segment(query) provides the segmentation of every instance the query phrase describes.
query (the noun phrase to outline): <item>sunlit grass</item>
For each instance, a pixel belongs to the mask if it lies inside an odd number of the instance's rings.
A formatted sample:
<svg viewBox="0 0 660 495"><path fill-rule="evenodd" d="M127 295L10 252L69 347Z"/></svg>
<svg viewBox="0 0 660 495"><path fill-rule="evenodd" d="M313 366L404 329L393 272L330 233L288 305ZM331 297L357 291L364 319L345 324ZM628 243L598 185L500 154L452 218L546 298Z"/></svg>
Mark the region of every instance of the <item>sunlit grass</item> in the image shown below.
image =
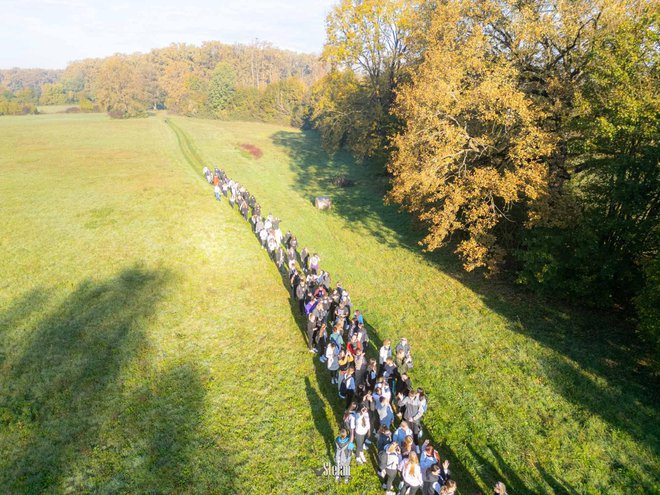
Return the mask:
<svg viewBox="0 0 660 495"><path fill-rule="evenodd" d="M412 341L416 359L414 382L430 392L430 410L426 417L427 430L454 464L454 473L464 494L476 488L488 491L497 478L509 483L514 493L645 493L656 490L658 439L657 381L651 369L640 362L645 350L638 347L627 328L604 316L573 311L520 295L507 286L465 275L445 255L425 256L416 245L420 235L410 228L410 219L381 202L387 179L377 168L355 164L343 153L331 159L323 153L317 135L272 126L177 119L212 166L218 164L260 198L264 212L272 212L283 219L282 228L293 230L302 245L320 253L323 265L350 290L353 300L374 328L376 340L406 336ZM237 145L246 139L265 152L259 160L239 155ZM334 199L332 212L320 212L313 207L313 197L328 194ZM355 182L354 188L336 188L329 180L342 172Z"/></svg>
<svg viewBox="0 0 660 495"><path fill-rule="evenodd" d="M371 466L355 467L356 478L345 488L312 472L328 461L341 407L323 369L308 354L279 274L237 213L214 199L211 190L185 158L175 134L160 118L114 121L100 115L44 115L0 118L0 300L0 493L382 493ZM602 316L579 313L529 299L504 286L463 275L448 257L422 255L408 218L380 201L387 180L378 170L353 164L348 156L325 157L315 135L266 124L206 121L173 117L173 121L186 135L199 157L244 183L302 244L319 253L323 264L347 289L373 329L373 341L407 335L415 353L414 383L428 390L431 404L424 427L452 465L462 495L481 489L486 494L496 479L505 480L513 493L655 493L658 476L657 382L636 358L642 355L620 325ZM320 193L332 195L336 207L328 213L315 210L311 199ZM357 185L343 190L328 182L337 173L347 174ZM242 151L242 144L254 144L264 152L259 160Z"/></svg>
<svg viewBox="0 0 660 495"><path fill-rule="evenodd" d="M210 192L182 158L171 130L158 120L111 121L102 116L67 115L0 119L0 208L3 220L0 235L0 360L0 493L297 493L330 490L331 482L313 474L327 459L325 438L317 432L310 404L313 399L319 414L327 406L276 271L237 214L211 200ZM326 434L337 426L328 408Z"/></svg>

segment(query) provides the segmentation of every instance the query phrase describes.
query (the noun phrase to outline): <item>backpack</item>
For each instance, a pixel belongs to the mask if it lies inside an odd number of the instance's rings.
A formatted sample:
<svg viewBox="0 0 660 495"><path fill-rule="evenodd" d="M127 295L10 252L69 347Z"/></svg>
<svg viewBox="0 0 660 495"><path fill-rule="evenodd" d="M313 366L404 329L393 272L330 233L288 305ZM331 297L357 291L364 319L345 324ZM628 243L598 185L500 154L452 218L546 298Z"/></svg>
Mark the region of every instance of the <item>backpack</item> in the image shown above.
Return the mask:
<svg viewBox="0 0 660 495"><path fill-rule="evenodd" d="M345 396L347 392L346 381L346 379L342 379L339 391L340 395Z"/></svg>

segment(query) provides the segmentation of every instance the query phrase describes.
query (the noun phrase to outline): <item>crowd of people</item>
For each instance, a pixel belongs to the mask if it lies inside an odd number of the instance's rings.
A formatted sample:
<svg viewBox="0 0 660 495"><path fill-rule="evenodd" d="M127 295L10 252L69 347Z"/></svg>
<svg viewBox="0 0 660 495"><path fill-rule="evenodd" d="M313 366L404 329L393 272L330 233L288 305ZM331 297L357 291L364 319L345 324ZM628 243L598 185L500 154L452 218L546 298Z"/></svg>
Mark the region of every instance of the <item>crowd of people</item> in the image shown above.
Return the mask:
<svg viewBox="0 0 660 495"><path fill-rule="evenodd" d="M427 410L428 401L423 388L413 386L410 374L413 364L412 348L404 336L393 349L390 339L385 339L373 358L366 356L371 345L363 314L354 308L349 294L339 281L332 287L330 274L320 268L321 258L304 247L299 251L298 239L289 231L283 234L279 226L280 220L270 214L263 216L259 203L244 187L216 167L213 173L205 166L202 173L214 188L215 198L220 202L224 196L232 208L238 208L243 218L249 222L263 249L267 250L280 271L287 276L292 299L301 315L305 318L308 349L327 367L331 384L336 386L338 396L345 404L342 427L335 439L335 476L337 481L350 482L350 464L354 457L357 464L367 464L367 455L372 451L385 494L414 495L451 495L457 492L457 484L451 477L449 460L442 458L429 440L424 438L421 420ZM506 486L498 481L493 490L495 495L506 495Z"/></svg>

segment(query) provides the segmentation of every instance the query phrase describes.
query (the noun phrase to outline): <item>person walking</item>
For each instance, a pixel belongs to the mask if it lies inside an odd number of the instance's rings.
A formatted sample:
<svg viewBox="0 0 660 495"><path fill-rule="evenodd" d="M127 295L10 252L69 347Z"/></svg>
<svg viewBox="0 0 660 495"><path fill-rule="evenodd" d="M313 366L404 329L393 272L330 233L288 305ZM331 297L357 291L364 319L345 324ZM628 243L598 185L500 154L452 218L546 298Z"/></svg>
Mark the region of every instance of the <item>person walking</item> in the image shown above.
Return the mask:
<svg viewBox="0 0 660 495"><path fill-rule="evenodd" d="M389 339L385 339L382 346L379 351L379 359L378 363L381 367L387 359L392 357L391 341Z"/></svg>
<svg viewBox="0 0 660 495"><path fill-rule="evenodd" d="M365 405L361 407L359 415L356 419L355 433L356 455L356 459L359 464L366 463L366 458L364 454L365 445L365 441L370 433L371 427L368 409Z"/></svg>
<svg viewBox="0 0 660 495"><path fill-rule="evenodd" d="M337 347L335 343L331 341L328 343L325 354L327 366L328 369L331 373L331 384L337 384L338 380L338 376L339 362L338 357L339 353Z"/></svg>
<svg viewBox="0 0 660 495"><path fill-rule="evenodd" d="M422 495L426 495L432 487L434 483L440 479L440 456L427 439L424 443L421 449L421 454L419 458L420 467L424 483L423 483Z"/></svg>
<svg viewBox="0 0 660 495"><path fill-rule="evenodd" d="M382 425L389 429L391 425L394 420L394 415L393 410L389 401L386 397L381 396L376 406L381 427Z"/></svg>
<svg viewBox="0 0 660 495"><path fill-rule="evenodd" d="M378 372L377 361L374 359L369 359L369 361L365 377L365 383L369 391L373 391L376 384L376 381L378 377Z"/></svg>
<svg viewBox="0 0 660 495"><path fill-rule="evenodd" d="M408 396L404 398L402 394L397 395L398 400L396 405L400 408L406 407L403 411L403 418L412 430L414 439L417 443L420 430L420 420L423 414L422 405L416 390L411 390Z"/></svg>
<svg viewBox="0 0 660 495"><path fill-rule="evenodd" d="M504 483L500 481L497 481L493 489L494 495L507 495L507 492L506 487Z"/></svg>
<svg viewBox="0 0 660 495"><path fill-rule="evenodd" d="M393 361L392 357L388 357L383 364L381 368L381 374L383 378L387 381L390 389L393 393L396 389L396 385L398 373L397 368Z"/></svg>
<svg viewBox="0 0 660 495"><path fill-rule="evenodd" d="M344 428L348 433L351 442L354 442L355 436L355 431L357 414L356 411L357 406L353 401L345 411L343 417L343 422Z"/></svg>
<svg viewBox="0 0 660 495"><path fill-rule="evenodd" d="M340 350L343 346L344 342L341 330L341 327L337 326L335 326L332 333L330 337L330 340L334 342L337 346Z"/></svg>
<svg viewBox="0 0 660 495"><path fill-rule="evenodd" d="M327 329L326 323L322 323L316 336L315 341L315 346L317 350L320 357L320 362L326 362L326 350L328 342Z"/></svg>
<svg viewBox="0 0 660 495"><path fill-rule="evenodd" d="M406 421L401 421L399 426L395 432L393 436L393 441L401 446L405 440L405 438L412 435L412 431L409 427Z"/></svg>
<svg viewBox="0 0 660 495"><path fill-rule="evenodd" d="M302 280L300 280L299 284L296 286L295 293L301 315L305 313L305 305L306 287Z"/></svg>
<svg viewBox="0 0 660 495"><path fill-rule="evenodd" d="M312 273L316 275L317 275L319 270L320 258L317 253L314 253L311 257L309 261L309 267Z"/></svg>
<svg viewBox="0 0 660 495"><path fill-rule="evenodd" d="M410 452L408 459L403 461L401 465L401 472L403 480L403 484L399 492L399 495L415 495L422 486L423 484L423 480L419 463L418 458L415 452Z"/></svg>
<svg viewBox="0 0 660 495"><path fill-rule="evenodd" d="M364 385L365 390L368 390L366 386L365 381L367 370L367 360L362 350L358 350L354 356L355 378L356 384L357 386Z"/></svg>
<svg viewBox="0 0 660 495"><path fill-rule="evenodd" d="M343 476L345 484L349 482L350 470L351 452L350 447L351 441L346 430L341 428L339 435L335 438L335 445L336 449L335 456L335 465L337 470L335 478L338 483Z"/></svg>
<svg viewBox="0 0 660 495"><path fill-rule="evenodd" d="M315 338L317 329L316 320L317 317L315 312L313 311L308 315L307 330L308 344L308 348L309 352L316 353L318 352L314 345Z"/></svg>
<svg viewBox="0 0 660 495"><path fill-rule="evenodd" d="M306 273L309 271L309 252L307 248L308 247L303 247L303 248L300 254L300 258L303 271Z"/></svg>
<svg viewBox="0 0 660 495"><path fill-rule="evenodd" d="M356 388L354 376L354 369L351 365L345 372L345 376L340 389L340 397L345 398L347 405L352 403Z"/></svg>
<svg viewBox="0 0 660 495"><path fill-rule="evenodd" d="M386 455L380 473L385 480L383 487L386 491L386 495L394 495L393 487L393 483L397 475L398 469L401 462L400 447L396 442L391 442L386 450Z"/></svg>
<svg viewBox="0 0 660 495"><path fill-rule="evenodd" d="M440 488L439 495L455 495L457 488L456 482L452 480L448 480L450 481L447 481L445 485L444 485ZM504 495L506 495L506 492L504 492Z"/></svg>
<svg viewBox="0 0 660 495"><path fill-rule="evenodd" d="M392 443L392 433L390 429L385 426L380 426L380 427L376 435L376 443L377 451L380 453L386 450L388 446Z"/></svg>

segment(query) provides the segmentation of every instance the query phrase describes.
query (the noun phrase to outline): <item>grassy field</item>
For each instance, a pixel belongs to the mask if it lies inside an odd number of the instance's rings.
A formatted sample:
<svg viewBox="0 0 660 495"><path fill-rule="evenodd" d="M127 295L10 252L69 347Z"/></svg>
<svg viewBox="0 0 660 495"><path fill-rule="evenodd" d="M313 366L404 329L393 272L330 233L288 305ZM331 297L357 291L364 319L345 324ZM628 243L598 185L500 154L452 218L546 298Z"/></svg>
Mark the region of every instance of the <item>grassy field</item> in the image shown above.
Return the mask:
<svg viewBox="0 0 660 495"><path fill-rule="evenodd" d="M341 155L331 160L322 152L316 135L271 125L172 118L177 135L162 117L115 122L102 115L42 115L0 118L0 268L4 276L0 285L0 493L382 493L371 466L354 467L355 478L347 488L313 473L329 458L340 407L323 367L309 355L280 276L236 212L217 202L193 165L198 158L223 168L258 197L265 213L272 212L322 259L322 265L348 288L357 307L363 309L374 342L408 336L416 357L413 382L426 388L431 399L424 429L450 461L462 495L488 491L497 478L507 482L511 493L608 494L659 493L658 384L654 368L621 325L596 314L577 313L527 298L506 287L464 275L448 257L421 254L408 218L380 201L386 177ZM332 212L315 211L311 200L319 193L330 194L336 203ZM353 188L336 189L328 179L341 172L356 181ZM240 148L244 143L258 146L264 154L257 160Z"/></svg>

